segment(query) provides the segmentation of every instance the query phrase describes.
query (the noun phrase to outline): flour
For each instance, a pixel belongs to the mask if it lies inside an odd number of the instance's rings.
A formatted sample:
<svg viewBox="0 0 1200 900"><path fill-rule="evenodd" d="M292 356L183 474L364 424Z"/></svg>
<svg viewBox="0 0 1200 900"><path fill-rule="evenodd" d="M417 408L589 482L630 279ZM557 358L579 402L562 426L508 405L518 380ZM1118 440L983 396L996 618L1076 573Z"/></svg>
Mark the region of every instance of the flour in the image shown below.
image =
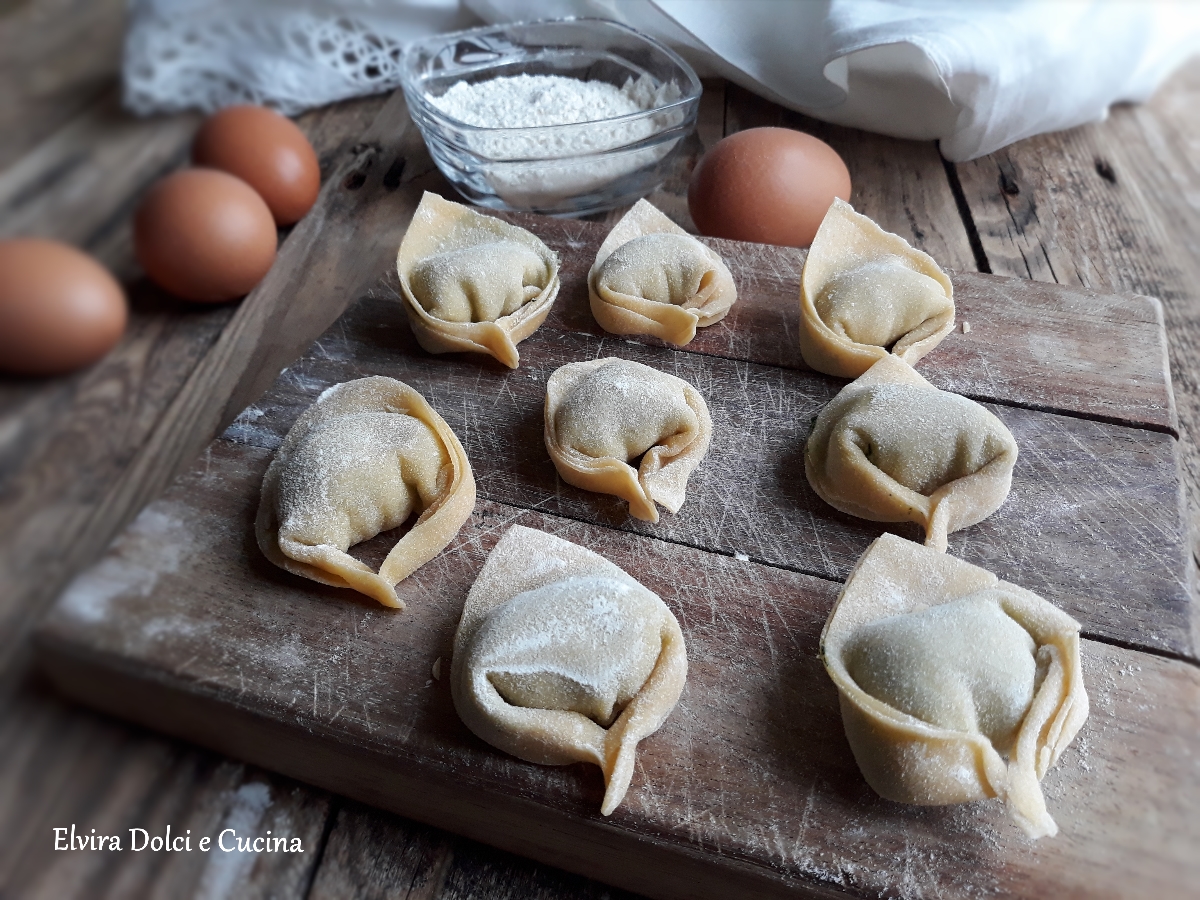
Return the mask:
<svg viewBox="0 0 1200 900"><path fill-rule="evenodd" d="M603 81L585 82L571 77L523 74L509 77L499 77L479 83L457 82L443 96L429 99L432 104L450 116L472 125L489 128L535 127L572 124L602 120L645 111L648 107L635 98L632 79L622 89Z"/></svg>
<svg viewBox="0 0 1200 900"><path fill-rule="evenodd" d="M456 82L440 97L427 97L429 103L445 115L479 128L500 129L497 133L470 133L459 136L470 151L485 158L484 177L507 204L518 207L550 206L568 198L602 190L623 176L653 165L664 157L679 139L633 150L623 150L681 122L683 114L679 109L658 115L636 116L680 99L682 95L676 83L657 84L647 76L629 80L621 87L601 81L584 81L566 76L522 74L495 78L478 83ZM627 116L632 119L587 127L578 126ZM544 130L516 133L515 128Z"/></svg>

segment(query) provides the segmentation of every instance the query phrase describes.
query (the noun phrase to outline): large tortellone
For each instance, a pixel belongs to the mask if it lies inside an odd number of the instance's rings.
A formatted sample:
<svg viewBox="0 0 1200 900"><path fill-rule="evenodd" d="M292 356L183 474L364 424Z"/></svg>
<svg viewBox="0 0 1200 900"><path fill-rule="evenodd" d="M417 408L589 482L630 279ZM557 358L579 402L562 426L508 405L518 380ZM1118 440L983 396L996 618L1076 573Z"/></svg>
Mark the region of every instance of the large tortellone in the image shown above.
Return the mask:
<svg viewBox="0 0 1200 900"><path fill-rule="evenodd" d="M264 478L256 526L257 542L268 559L284 569L322 583L355 589L389 607L404 608L393 587L440 552L456 534L475 506L475 482L463 448L450 428L417 391L394 379L376 376L340 384L328 389L297 419L280 446ZM420 515L411 529L395 544L377 573L345 552L352 546L405 523L414 512Z"/></svg>
<svg viewBox="0 0 1200 900"><path fill-rule="evenodd" d="M421 346L431 353L464 351L488 353L512 369L520 362L516 344L534 332L544 321L560 288L558 256L534 235L521 228L426 192L404 237L396 259L401 292L411 326Z"/></svg>
<svg viewBox="0 0 1200 900"><path fill-rule="evenodd" d="M650 522L658 522L657 503L676 513L685 501L688 478L707 452L713 428L706 403L698 391L682 379L632 361L606 358L566 365L553 372L547 384L544 427L545 445L563 481L586 490L615 495L627 501L632 516Z"/></svg>
<svg viewBox="0 0 1200 900"><path fill-rule="evenodd" d="M951 281L930 256L911 247L903 238L884 230L840 199L834 199L811 245L801 276L799 345L805 361L819 372L854 379L891 352L912 365L937 346L954 327L955 311Z"/></svg>
<svg viewBox="0 0 1200 900"><path fill-rule="evenodd" d="M1079 624L1041 597L949 555L885 534L871 545L855 567L828 620L821 638L822 661L839 691L844 728L857 763L870 786L885 799L935 806L1001 796L1019 825L1031 838L1056 834L1057 826L1047 811L1039 782L1080 729L1089 712L1079 655Z"/></svg>
<svg viewBox="0 0 1200 900"><path fill-rule="evenodd" d="M607 787L600 812L607 816L621 803L631 781L638 742L661 727L682 693L687 670L686 648L678 622L662 600L613 564L591 551L539 531L514 525L495 547L468 595L454 641L451 683L454 705L465 724L481 739L526 761L554 766L589 761L602 768Z"/></svg>
<svg viewBox="0 0 1200 900"><path fill-rule="evenodd" d="M697 328L713 324L726 316L736 299L736 290L731 273L719 255L687 233L647 201L641 200L619 221L602 244L588 276L590 307L599 325L615 334L648 334L677 345L685 345L695 337Z"/></svg>
<svg viewBox="0 0 1200 900"><path fill-rule="evenodd" d="M886 356L840 392L819 414L805 449L805 471L811 486L822 499L841 511L873 521L918 523L925 529L927 545L944 552L948 534L977 523L995 511L1008 495L1018 448L1012 435L1000 420L974 401L933 387L897 356Z"/></svg>

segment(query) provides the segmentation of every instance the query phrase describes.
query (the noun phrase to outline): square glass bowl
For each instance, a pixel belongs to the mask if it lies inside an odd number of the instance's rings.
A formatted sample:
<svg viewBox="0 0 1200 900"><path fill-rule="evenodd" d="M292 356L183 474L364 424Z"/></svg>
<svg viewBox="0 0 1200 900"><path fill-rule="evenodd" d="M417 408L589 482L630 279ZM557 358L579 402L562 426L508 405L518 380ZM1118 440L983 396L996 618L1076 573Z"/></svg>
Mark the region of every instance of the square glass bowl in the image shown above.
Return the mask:
<svg viewBox="0 0 1200 900"><path fill-rule="evenodd" d="M438 168L467 200L483 207L581 217L635 202L661 185L695 124L702 87L696 74L682 58L660 43L625 26L600 19L567 19L482 27L416 41L407 46L400 78L409 109ZM495 128L477 127L451 117L431 103L460 81L475 83L522 74L563 76L612 84L636 100L645 111L580 124Z"/></svg>

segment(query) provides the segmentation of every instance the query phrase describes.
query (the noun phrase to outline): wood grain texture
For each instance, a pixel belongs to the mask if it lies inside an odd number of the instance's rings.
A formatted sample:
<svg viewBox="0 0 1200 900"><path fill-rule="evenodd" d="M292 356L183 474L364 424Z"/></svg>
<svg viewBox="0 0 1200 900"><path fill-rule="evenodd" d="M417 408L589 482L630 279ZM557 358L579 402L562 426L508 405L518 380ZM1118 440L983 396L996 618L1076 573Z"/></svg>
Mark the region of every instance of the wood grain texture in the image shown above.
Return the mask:
<svg viewBox="0 0 1200 900"><path fill-rule="evenodd" d="M305 124L329 166L321 201L284 241L272 271L242 304L213 307L182 305L141 281L132 290L135 312L128 335L104 361L78 375L49 382L8 380L0 391L0 404L7 414L0 429L0 488L5 494L0 523L12 536L0 549L0 577L9 587L0 601L6 651L20 646L21 638L72 569L95 557L118 529L181 470L296 354L366 288L397 242L430 170L423 147L406 127L407 117L402 101L390 107L370 101L314 114ZM127 190L140 191L157 172L116 165L123 156L114 149L109 159ZM370 197L371 214L361 213L362 194L343 183L366 172L382 198ZM411 156L410 179L389 190L378 187L392 165L402 166ZM190 126L166 143L178 144L174 165L184 162ZM375 137L360 130L367 116L380 119ZM121 216L125 232L128 214L111 207L107 216ZM118 132L115 148L123 147L126 137ZM344 224L327 228L326 216Z"/></svg>
<svg viewBox="0 0 1200 900"><path fill-rule="evenodd" d="M145 190L159 177L187 163L191 139L201 119L196 115L141 120L121 110L119 89L114 85L94 104L0 174L0 238L19 236L44 236L64 241L91 252L122 281L130 281L140 274L132 250L132 213Z"/></svg>
<svg viewBox="0 0 1200 900"><path fill-rule="evenodd" d="M835 692L816 656L818 636L838 588L833 582L612 529L484 500L447 551L398 587L408 609L387 611L349 592L312 585L269 566L252 546L251 525L269 452L224 440L215 443L188 476L143 512L100 564L74 582L39 634L46 666L62 689L95 704L350 796L658 897L907 895L1020 896L1099 893L1110 896L1185 896L1188 881L1200 875L1194 853L1200 780L1192 747L1200 732L1200 671L1184 663L1085 641L1085 674L1094 710L1080 737L1045 781L1050 808L1063 830L1057 838L1030 845L995 803L924 809L881 802L861 780L842 734ZM463 598L490 548L513 522L540 528L594 549L638 576L676 612L689 645L689 681L679 705L662 730L642 744L633 784L625 802L607 821L596 813L604 784L594 767L535 767L495 751L469 734L454 713L446 680L431 677L436 658L446 663Z"/></svg>
<svg viewBox="0 0 1200 900"><path fill-rule="evenodd" d="M1106 122L1022 141L994 154L956 167L968 205L993 272L1083 286L1100 291L1135 291L1162 299L1181 426L1184 464L1193 534L1200 536L1200 456L1200 314L1200 215L1194 199L1200 189L1200 116L1200 58L1178 71L1146 105L1116 107Z"/></svg>
<svg viewBox="0 0 1200 900"><path fill-rule="evenodd" d="M843 579L882 526L837 512L814 495L803 473L803 448L813 419L843 383L814 373L645 345L640 342L547 326L521 344L522 366L512 371L479 354L428 355L417 346L394 298L375 296L359 301L227 433L248 445L274 450L299 413L330 385L369 374L389 375L415 387L438 409L462 441L473 466L480 497L629 530L827 578ZM1175 440L1167 435L993 404L989 406L1013 432L1021 452L1008 502L981 524L951 536L950 550L1046 597L1080 619L1088 635L1195 659L1186 571L1187 544ZM606 356L631 359L680 376L701 390L712 415L715 435L707 457L691 479L685 507L654 525L629 519L624 501L568 486L557 475L542 440L545 381L554 370L569 362ZM553 317L573 321L587 314L582 288L565 277ZM992 346L984 359L997 360L1004 352ZM916 539L915 528L897 532Z"/></svg>
<svg viewBox="0 0 1200 900"><path fill-rule="evenodd" d="M634 895L570 874L352 802L340 803L318 873L308 896L309 900L340 900L350 897L366 900L558 900L569 897L581 900L634 900Z"/></svg>
<svg viewBox="0 0 1200 900"><path fill-rule="evenodd" d="M19 158L111 87L119 67L126 5L122 0L17 0L0 5L0 169Z"/></svg>
<svg viewBox="0 0 1200 900"><path fill-rule="evenodd" d="M138 827L161 837L169 824L173 835L192 835L194 852L200 835L217 836L226 826L261 834L268 830L293 834L313 849L321 840L330 796L281 777L232 762L67 705L40 679L31 679L15 705L8 705L0 729L0 751L5 761L5 775L0 792L0 833L7 843L0 861L0 877L7 896L53 900L65 897L101 898L207 896L271 897L300 895L317 861L316 854L229 854L132 852L128 829ZM120 835L123 851L53 851L54 828L78 823L80 834Z"/></svg>

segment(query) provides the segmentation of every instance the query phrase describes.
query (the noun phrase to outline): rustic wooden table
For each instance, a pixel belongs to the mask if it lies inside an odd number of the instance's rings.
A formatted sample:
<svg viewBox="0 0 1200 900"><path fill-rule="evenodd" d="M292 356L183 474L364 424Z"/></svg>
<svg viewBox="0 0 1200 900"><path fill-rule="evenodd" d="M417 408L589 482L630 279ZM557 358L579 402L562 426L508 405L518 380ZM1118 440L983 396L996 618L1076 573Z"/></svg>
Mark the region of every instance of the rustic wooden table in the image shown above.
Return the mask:
<svg viewBox="0 0 1200 900"><path fill-rule="evenodd" d="M615 896L613 889L364 806L75 707L60 699L33 668L29 634L52 599L149 502L349 304L369 288L390 248L373 246L366 230L321 285L280 294L262 304L208 308L181 306L140 279L130 248L130 212L148 183L185 162L195 117L138 121L120 113L116 78L124 0L0 0L0 237L35 234L59 237L94 252L128 283L134 311L128 336L107 360L75 377L51 380L0 379L0 834L0 895L30 897L218 896L467 898ZM696 151L735 130L767 124L804 128L832 143L852 169L855 205L950 268L1157 296L1163 300L1193 532L1200 496L1200 64L1180 70L1148 105L1115 109L1107 123L1025 141L970 164L944 164L933 144L901 141L813 122L722 82L707 83ZM104 833L171 825L211 834L221 822L251 814L301 837L317 852L210 860L200 854L54 852L52 827L75 822ZM326 179L343 180L373 163L367 133L387 98L372 98L310 113L300 121L319 150ZM410 207L420 189L444 186L434 169L413 164L401 174L392 213ZM686 224L683 177L665 186L654 201ZM1182 683L1200 685L1194 664L1165 655Z"/></svg>

